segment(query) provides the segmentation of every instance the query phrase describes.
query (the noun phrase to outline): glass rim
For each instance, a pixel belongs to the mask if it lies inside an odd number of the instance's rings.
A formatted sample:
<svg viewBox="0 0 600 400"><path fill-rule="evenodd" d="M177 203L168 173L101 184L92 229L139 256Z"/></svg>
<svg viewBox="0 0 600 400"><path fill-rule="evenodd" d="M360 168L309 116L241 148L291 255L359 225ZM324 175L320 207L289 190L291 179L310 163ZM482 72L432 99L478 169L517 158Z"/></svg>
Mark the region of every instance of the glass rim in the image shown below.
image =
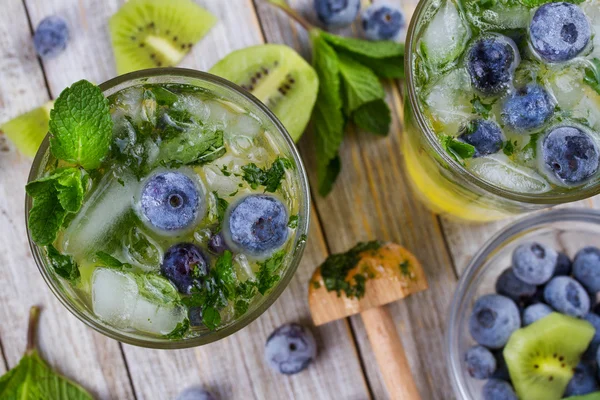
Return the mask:
<svg viewBox="0 0 600 400"><path fill-rule="evenodd" d="M404 67L408 101L411 107L413 115L417 123L419 134L424 135L428 144L450 169L464 177L472 184L485 191L506 199L523 203L546 205L556 205L585 199L600 194L600 182L584 189L575 189L569 193L557 195L537 194L531 193L525 194L501 188L486 181L474 174L453 158L444 150L436 134L430 128L423 115L419 106L419 101L416 91L416 84L412 66L416 52L418 36L418 29L425 12L434 0L424 0L419 2L412 16L407 33Z"/></svg>
<svg viewBox="0 0 600 400"><path fill-rule="evenodd" d="M146 348L165 349L181 349L195 347L211 343L229 336L245 327L262 315L280 296L288 286L300 263L306 244L305 238L308 233L310 220L311 198L306 171L296 145L284 126L269 108L250 93L239 86L218 76L204 72L190 69L170 67L140 70L115 77L99 85L103 93L122 84L132 81L146 78L167 77L188 78L200 80L231 91L247 100L262 112L276 128L276 134L284 139L287 149L292 157L296 166L299 184L298 193L301 198L299 213L300 217L294 243L291 248L293 253L292 258L277 284L256 306L241 317L222 328L202 336L180 340L162 339L158 337L143 339L140 335L133 337L106 324L81 312L61 290L45 266L40 246L34 243L30 233L28 217L33 202L31 196L25 195L25 221L28 240L34 260L45 282L61 303L78 319L96 331L120 342ZM47 134L35 156L28 177L28 183L36 179L38 170L49 150L49 134Z"/></svg>
<svg viewBox="0 0 600 400"><path fill-rule="evenodd" d="M475 278L482 270L490 256L515 238L520 236L526 231L533 231L546 224L560 222L582 222L600 225L600 210L584 208L563 208L534 214L519 219L515 222L508 225L495 234L480 247L471 260L458 281L451 303L446 328L445 342L446 350L446 367L455 393L464 399L471 399L464 377L465 373L461 366L462 356L459 352L460 333L457 328L457 322L460 317L460 311L464 309L464 304L470 299L466 295Z"/></svg>

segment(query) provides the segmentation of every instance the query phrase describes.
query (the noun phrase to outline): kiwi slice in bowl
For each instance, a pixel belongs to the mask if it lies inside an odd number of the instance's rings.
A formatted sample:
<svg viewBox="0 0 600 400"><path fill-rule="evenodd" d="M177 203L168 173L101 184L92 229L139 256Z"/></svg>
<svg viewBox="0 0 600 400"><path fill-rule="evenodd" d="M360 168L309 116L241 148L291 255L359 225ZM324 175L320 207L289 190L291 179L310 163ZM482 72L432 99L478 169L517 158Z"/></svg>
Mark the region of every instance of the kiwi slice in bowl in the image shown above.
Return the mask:
<svg viewBox="0 0 600 400"><path fill-rule="evenodd" d="M209 72L233 82L250 92L268 107L278 117L294 140L298 140L307 126L317 95L319 83L318 77L314 69L299 54L289 47L284 45L266 44L246 48L232 52L212 67Z"/></svg>
<svg viewBox="0 0 600 400"><path fill-rule="evenodd" d="M213 27L217 20L213 15L190 0L132 0L127 2L110 18L109 27L117 69L119 74L147 68L173 66L180 62L193 46L197 42Z"/></svg>
<svg viewBox="0 0 600 400"><path fill-rule="evenodd" d="M53 102L51 101L42 106L21 115L1 125L0 126L0 132L6 135L14 144L20 152L29 157L34 157L49 129L49 119L50 111L53 107Z"/></svg>
<svg viewBox="0 0 600 400"><path fill-rule="evenodd" d="M530 400L548 400L561 399L566 388L574 373L574 370L595 334L595 329L589 322L554 312L526 327L515 331L511 336L503 352L514 388L519 398Z"/></svg>

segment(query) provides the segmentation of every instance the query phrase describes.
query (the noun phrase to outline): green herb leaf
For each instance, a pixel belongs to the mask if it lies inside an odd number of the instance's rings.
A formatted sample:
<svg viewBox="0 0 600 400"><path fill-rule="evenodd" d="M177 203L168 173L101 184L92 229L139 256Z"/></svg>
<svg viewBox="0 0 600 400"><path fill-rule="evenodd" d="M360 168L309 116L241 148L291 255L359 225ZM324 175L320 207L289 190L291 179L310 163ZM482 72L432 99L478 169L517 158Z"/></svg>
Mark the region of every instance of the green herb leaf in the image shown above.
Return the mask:
<svg viewBox="0 0 600 400"><path fill-rule="evenodd" d="M47 255L49 259L51 265L56 274L67 280L72 283L76 283L80 276L80 272L78 266L72 257L67 255L62 255L54 246L50 245L47 248Z"/></svg>
<svg viewBox="0 0 600 400"><path fill-rule="evenodd" d="M190 324L189 319L185 318L182 322L178 323L174 329L169 333L165 335L165 338L173 340L179 340L184 338L189 330Z"/></svg>
<svg viewBox="0 0 600 400"><path fill-rule="evenodd" d="M77 384L54 372L40 356L35 345L35 332L40 310L33 306L30 312L29 329L32 334L28 340L26 352L17 365L0 378L0 399L46 399L93 400L92 396L83 388Z"/></svg>
<svg viewBox="0 0 600 400"><path fill-rule="evenodd" d="M503 147L503 151L505 155L510 156L513 154L514 154L515 148L516 144L517 146L517 141L512 142L509 140L508 140Z"/></svg>
<svg viewBox="0 0 600 400"><path fill-rule="evenodd" d="M96 169L109 152L112 136L113 121L110 115L108 101L99 88L88 81L82 80L63 90L55 102L54 107L50 114L49 130L51 135L50 142L51 153L57 158L81 166L86 169Z"/></svg>
<svg viewBox="0 0 600 400"><path fill-rule="evenodd" d="M370 69L355 61L350 57L343 55L338 55L339 66L343 84L343 91L345 95L345 111L347 115L351 115L356 110L365 104L385 97L385 92L378 78Z"/></svg>
<svg viewBox="0 0 600 400"><path fill-rule="evenodd" d="M473 106L473 113L479 115L483 118L485 119L489 118L492 108L492 107L495 102L495 100L490 103L484 103L481 99L480 97L476 96L470 101Z"/></svg>
<svg viewBox="0 0 600 400"><path fill-rule="evenodd" d="M352 119L356 126L365 131L379 135L386 136L389 132L390 126L392 121L391 112L386 102L382 99L376 100L363 105L356 110L352 115Z"/></svg>
<svg viewBox="0 0 600 400"><path fill-rule="evenodd" d="M587 67L585 71L584 82L587 84L599 94L600 94L600 59L596 58L590 60L591 65Z"/></svg>
<svg viewBox="0 0 600 400"><path fill-rule="evenodd" d="M475 152L475 147L467 143L461 141L451 136L446 135L442 135L440 139L442 146L456 161L460 162L464 159L470 158L474 156Z"/></svg>
<svg viewBox="0 0 600 400"><path fill-rule="evenodd" d="M221 282L224 286L226 290L225 296L232 301L235 295L236 279L235 273L233 268L233 264L232 253L227 250L217 259L215 266L215 270L218 277Z"/></svg>
<svg viewBox="0 0 600 400"><path fill-rule="evenodd" d="M223 131L208 129L195 123L191 122L184 127L175 130L177 134L170 137L162 142L157 160L157 163L175 163L184 165L191 164L203 164L218 159L226 153L224 142Z"/></svg>
<svg viewBox="0 0 600 400"><path fill-rule="evenodd" d="M265 186L265 192L276 192L281 185L281 182L285 175L285 169L290 169L293 165L290 159L278 157L268 169L259 168L256 164L252 163L242 167L244 173L242 177L251 187L252 189L256 189L260 186Z"/></svg>
<svg viewBox="0 0 600 400"><path fill-rule="evenodd" d="M132 268L131 264L121 262L121 261L109 254L102 251L96 252L96 256L103 266L114 269Z"/></svg>
<svg viewBox="0 0 600 400"><path fill-rule="evenodd" d="M215 197L217 212L217 219L220 227L224 219L225 215L225 214L229 206L229 203L224 199L220 197L216 191L213 191L213 196Z"/></svg>
<svg viewBox="0 0 600 400"><path fill-rule="evenodd" d="M295 215L290 216L288 223L288 227L291 229L294 229L298 227L299 216L297 214Z"/></svg>
<svg viewBox="0 0 600 400"><path fill-rule="evenodd" d="M216 308L212 307L206 307L203 311L202 320L206 327L211 330L215 330L221 323L221 318L220 314Z"/></svg>
<svg viewBox="0 0 600 400"><path fill-rule="evenodd" d="M522 149L523 152L527 152L531 151L532 153L532 157L534 160L537 156L537 142L541 134L538 133L530 135L530 139L529 141Z"/></svg>
<svg viewBox="0 0 600 400"><path fill-rule="evenodd" d="M392 41L369 41L353 38L334 35L326 32L322 32L322 36L329 44L337 49L349 52L355 55L358 55L374 59L385 59L393 57L403 56L405 51L405 47L403 43L399 43Z"/></svg>
<svg viewBox="0 0 600 400"><path fill-rule="evenodd" d="M280 277L278 273L282 266L285 259L286 254L283 250L275 253L269 258L262 262L258 262L259 268L257 275L257 288L260 294L264 295L279 281Z"/></svg>
<svg viewBox="0 0 600 400"><path fill-rule="evenodd" d="M354 278L354 282L347 281L347 275L358 263L360 259L360 253L370 250L376 250L381 247L381 243L377 241L371 241L373 242L359 243L356 246L344 253L330 255L321 266L321 274L324 280L325 286L328 291L336 291L339 295L343 292L350 298L355 297L359 298L364 295L365 282L366 278L358 273Z"/></svg>

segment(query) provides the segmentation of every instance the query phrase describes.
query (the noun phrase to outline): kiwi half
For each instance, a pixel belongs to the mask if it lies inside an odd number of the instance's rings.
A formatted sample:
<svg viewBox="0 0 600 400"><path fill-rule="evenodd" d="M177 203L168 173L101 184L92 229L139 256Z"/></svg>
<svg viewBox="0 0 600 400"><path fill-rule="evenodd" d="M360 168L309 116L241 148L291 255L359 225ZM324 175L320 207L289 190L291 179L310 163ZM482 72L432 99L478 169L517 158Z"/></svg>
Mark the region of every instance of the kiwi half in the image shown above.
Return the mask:
<svg viewBox="0 0 600 400"><path fill-rule="evenodd" d="M293 139L297 141L304 131L308 123L317 96L319 81L315 70L297 53L288 46L268 44L250 47L232 52L212 67L209 72L234 82L250 92L267 106L276 115L286 128Z"/></svg>
<svg viewBox="0 0 600 400"><path fill-rule="evenodd" d="M180 62L190 49L197 42L213 27L217 20L213 15L190 0L132 0L125 3L111 18L109 22L109 27L118 73L121 74L136 70L157 67L173 66Z"/></svg>
<svg viewBox="0 0 600 400"><path fill-rule="evenodd" d="M583 353L587 348L595 333L594 327L586 321L557 313L552 313L547 316L524 328L519 329L512 334L503 352L514 388L520 399L535 400L548 400L561 399L566 388L574 373L573 370L580 360Z"/></svg>
<svg viewBox="0 0 600 400"><path fill-rule="evenodd" d="M20 152L29 157L34 157L49 129L49 117L50 111L53 107L53 102L51 101L42 106L19 116L11 120L0 126L0 132L6 135L15 145Z"/></svg>

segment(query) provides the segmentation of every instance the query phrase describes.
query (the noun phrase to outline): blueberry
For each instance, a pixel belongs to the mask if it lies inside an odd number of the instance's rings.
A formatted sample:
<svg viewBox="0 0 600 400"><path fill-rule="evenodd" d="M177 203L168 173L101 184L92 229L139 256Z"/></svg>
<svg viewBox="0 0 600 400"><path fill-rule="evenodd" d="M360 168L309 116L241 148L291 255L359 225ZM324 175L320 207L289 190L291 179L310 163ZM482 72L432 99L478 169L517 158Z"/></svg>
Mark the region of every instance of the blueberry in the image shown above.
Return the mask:
<svg viewBox="0 0 600 400"><path fill-rule="evenodd" d="M225 252L228 248L226 244L222 234L221 233L217 233L217 234L212 235L210 239L209 238L208 246L209 250L213 253L219 255Z"/></svg>
<svg viewBox="0 0 600 400"><path fill-rule="evenodd" d="M554 272L558 255L556 251L550 247L536 242L528 242L520 245L514 250L512 257L512 266L514 274L522 281L533 285L540 285L546 283L552 276Z"/></svg>
<svg viewBox="0 0 600 400"><path fill-rule="evenodd" d="M581 184L597 172L600 161L600 153L597 146L592 139L588 135L578 128L569 126L563 126L554 128L548 133L544 139L542 147L543 156L545 165L556 178L561 182L565 184Z"/></svg>
<svg viewBox="0 0 600 400"><path fill-rule="evenodd" d="M570 276L572 269L572 262L568 256L564 252L559 252L555 269L554 276Z"/></svg>
<svg viewBox="0 0 600 400"><path fill-rule="evenodd" d="M330 27L343 27L352 24L356 18L360 9L360 0L314 0L314 7L320 21L324 24Z"/></svg>
<svg viewBox="0 0 600 400"><path fill-rule="evenodd" d="M183 391L177 396L175 400L216 400L216 397L211 393L205 389L199 386L194 386L188 388Z"/></svg>
<svg viewBox="0 0 600 400"><path fill-rule="evenodd" d="M465 360L466 368L471 377L478 379L489 379L496 370L496 360L493 354L486 348L482 346L473 346L465 353Z"/></svg>
<svg viewBox="0 0 600 400"><path fill-rule="evenodd" d="M534 15L529 29L530 41L533 48L542 59L549 62L562 62L570 60L582 52L587 45L591 37L591 29L588 21L582 10L577 6L573 4L562 2L545 4L538 8Z"/></svg>
<svg viewBox="0 0 600 400"><path fill-rule="evenodd" d="M527 326L545 317L553 312L552 308L547 305L543 303L537 303L529 306L524 310L523 315L522 322L523 320L523 326Z"/></svg>
<svg viewBox="0 0 600 400"><path fill-rule="evenodd" d="M526 301L530 298L534 296L537 290L536 286L524 282L517 278L511 268L504 270L497 280L495 288L497 293L510 298L517 303L521 303Z"/></svg>
<svg viewBox="0 0 600 400"><path fill-rule="evenodd" d="M500 295L491 294L483 296L476 301L469 322L469 330L474 340L478 343L489 348L496 349L503 347L506 343L513 332L519 328L521 323L520 318L519 311L515 303L510 299Z"/></svg>
<svg viewBox="0 0 600 400"><path fill-rule="evenodd" d="M202 320L203 313L202 312L202 308L200 307L191 307L188 312L189 321L192 326L203 326L204 324Z"/></svg>
<svg viewBox="0 0 600 400"><path fill-rule="evenodd" d="M470 122L459 137L461 140L475 147L475 153L474 157L480 157L498 152L502 148L504 140L504 136L502 131L498 124L490 120L476 119Z"/></svg>
<svg viewBox="0 0 600 400"><path fill-rule="evenodd" d="M594 370L591 366L580 362L574 369L574 374L567 386L564 395L565 397L570 396L583 395L595 392L600 389L595 377Z"/></svg>
<svg viewBox="0 0 600 400"><path fill-rule="evenodd" d="M493 35L488 35L478 39L469 49L466 57L467 69L470 75L473 86L481 92L488 95L497 93L508 88L511 82L514 71L519 61L519 56L514 42L510 38L500 35L495 34Z"/></svg>
<svg viewBox="0 0 600 400"><path fill-rule="evenodd" d="M536 84L531 84L517 90L507 98L503 105L502 116L504 123L510 128L518 132L522 132L538 128L544 124L550 117L553 114L555 106L548 92L542 87Z"/></svg>
<svg viewBox="0 0 600 400"><path fill-rule="evenodd" d="M584 358L589 359L594 359L595 356L600 345L600 316L594 313L590 312L583 318L595 327L595 333L589 346L585 353Z"/></svg>
<svg viewBox="0 0 600 400"><path fill-rule="evenodd" d="M34 46L38 55L43 58L49 59L57 56L65 49L69 38L69 30L66 22L62 17L56 16L50 16L43 19L38 25L34 35Z"/></svg>
<svg viewBox="0 0 600 400"><path fill-rule="evenodd" d="M600 249L591 246L589 247L585 247L576 254L573 264L573 276L591 293L596 293L600 291Z"/></svg>
<svg viewBox="0 0 600 400"><path fill-rule="evenodd" d="M169 171L157 173L146 180L142 190L140 205L145 221L155 228L165 231L178 231L189 227L198 220L202 201L200 197L198 187L191 178L180 172Z"/></svg>
<svg viewBox="0 0 600 400"><path fill-rule="evenodd" d="M483 397L483 400L518 400L516 395L511 385L507 382L502 380L494 379L490 379L483 387L482 393Z"/></svg>
<svg viewBox="0 0 600 400"><path fill-rule="evenodd" d="M398 39L406 24L406 19L402 10L398 7L388 4L379 4L370 5L362 14L362 25L364 32L366 38L373 41L384 40L394 40Z"/></svg>
<svg viewBox="0 0 600 400"><path fill-rule="evenodd" d="M286 208L279 200L272 196L266 195L251 195L246 197L233 208L226 222L226 238L231 240L233 247L238 247L250 253L257 255L281 247L287 239L288 233L288 214Z"/></svg>
<svg viewBox="0 0 600 400"><path fill-rule="evenodd" d="M590 309L590 299L584 288L575 280L569 277L561 276L552 279L546 286L544 290L544 294L546 303L561 313L576 317L582 317L588 313Z"/></svg>
<svg viewBox="0 0 600 400"><path fill-rule="evenodd" d="M295 374L303 370L316 358L317 352L317 347L315 339L310 330L301 325L294 323L285 324L275 330L269 337L266 342L265 351L266 360L269 366L274 370L280 373L288 375Z"/></svg>
<svg viewBox="0 0 600 400"><path fill-rule="evenodd" d="M201 250L193 244L189 243L180 243L169 248L165 253L163 262L161 266L161 272L167 278L176 286L181 293L189 294L193 285L207 275L209 266Z"/></svg>

